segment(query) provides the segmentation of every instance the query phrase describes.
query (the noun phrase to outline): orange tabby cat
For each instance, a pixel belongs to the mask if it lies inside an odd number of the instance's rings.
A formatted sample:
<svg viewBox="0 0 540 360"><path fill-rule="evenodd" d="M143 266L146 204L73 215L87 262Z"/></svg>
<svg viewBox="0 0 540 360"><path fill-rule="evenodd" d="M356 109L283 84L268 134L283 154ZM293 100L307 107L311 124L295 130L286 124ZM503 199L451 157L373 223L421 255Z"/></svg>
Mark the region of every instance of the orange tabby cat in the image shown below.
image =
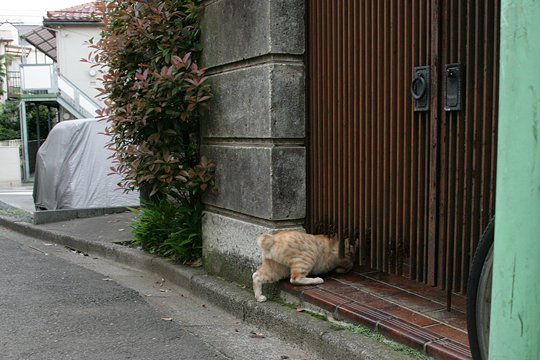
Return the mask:
<svg viewBox="0 0 540 360"><path fill-rule="evenodd" d="M262 284L274 282L286 278L290 275L290 283L296 285L308 285L320 284L325 281L319 277L307 277L308 274L316 275L328 272L334 269L338 272L343 273L349 271L352 267L352 262L350 258L339 258L339 240L335 237L331 237L324 235L312 235L297 231L280 231L272 234L262 234L257 241L262 250L262 264L253 275L253 286L255 297L258 302L263 302L268 299L262 294Z"/></svg>

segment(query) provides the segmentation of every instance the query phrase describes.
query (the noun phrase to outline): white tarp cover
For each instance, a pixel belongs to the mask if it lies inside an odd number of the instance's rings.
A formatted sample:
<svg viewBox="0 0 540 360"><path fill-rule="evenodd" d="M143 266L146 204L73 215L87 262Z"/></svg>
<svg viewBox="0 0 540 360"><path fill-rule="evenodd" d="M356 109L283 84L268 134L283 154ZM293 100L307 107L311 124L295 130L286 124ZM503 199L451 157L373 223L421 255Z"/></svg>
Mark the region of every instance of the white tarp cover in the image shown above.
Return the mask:
<svg viewBox="0 0 540 360"><path fill-rule="evenodd" d="M49 210L62 209L102 208L106 207L129 206L139 205L139 192L124 193L117 185L121 178L117 175L108 175L111 171L112 159L107 158L113 153L105 147L109 139L106 135L102 134L106 126L106 122L93 119L76 120L60 122L52 129L43 145L39 149L36 159L34 190L34 200L36 208Z"/></svg>

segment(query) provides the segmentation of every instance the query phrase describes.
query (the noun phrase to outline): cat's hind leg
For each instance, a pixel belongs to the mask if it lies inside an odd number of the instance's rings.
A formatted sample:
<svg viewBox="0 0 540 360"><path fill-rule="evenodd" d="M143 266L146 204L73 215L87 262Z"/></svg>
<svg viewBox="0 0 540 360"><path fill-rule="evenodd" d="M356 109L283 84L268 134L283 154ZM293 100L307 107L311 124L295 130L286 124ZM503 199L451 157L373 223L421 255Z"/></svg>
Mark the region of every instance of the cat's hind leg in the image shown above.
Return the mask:
<svg viewBox="0 0 540 360"><path fill-rule="evenodd" d="M290 283L294 285L315 285L324 283L324 280L322 278L318 277L313 278L307 277L311 269L306 269L300 266L291 265L291 272Z"/></svg>
<svg viewBox="0 0 540 360"><path fill-rule="evenodd" d="M289 273L288 267L269 259L264 259L263 264L259 267L257 271L253 273L252 277L253 281L253 288L255 297L258 302L263 302L267 300L266 296L262 295L262 285L265 283L272 283L287 277Z"/></svg>

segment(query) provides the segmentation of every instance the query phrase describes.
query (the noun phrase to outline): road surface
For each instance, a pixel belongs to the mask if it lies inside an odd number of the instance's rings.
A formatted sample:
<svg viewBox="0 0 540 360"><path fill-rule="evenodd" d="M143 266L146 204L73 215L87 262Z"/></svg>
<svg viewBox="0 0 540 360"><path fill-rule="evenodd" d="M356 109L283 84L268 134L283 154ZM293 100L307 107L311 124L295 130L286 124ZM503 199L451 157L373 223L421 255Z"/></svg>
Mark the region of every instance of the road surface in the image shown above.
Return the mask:
<svg viewBox="0 0 540 360"><path fill-rule="evenodd" d="M188 360L255 359L295 359L316 360L315 356L247 324L208 304L204 301L156 276L68 249L62 246L27 237L0 227L0 359L115 359L184 359Z"/></svg>

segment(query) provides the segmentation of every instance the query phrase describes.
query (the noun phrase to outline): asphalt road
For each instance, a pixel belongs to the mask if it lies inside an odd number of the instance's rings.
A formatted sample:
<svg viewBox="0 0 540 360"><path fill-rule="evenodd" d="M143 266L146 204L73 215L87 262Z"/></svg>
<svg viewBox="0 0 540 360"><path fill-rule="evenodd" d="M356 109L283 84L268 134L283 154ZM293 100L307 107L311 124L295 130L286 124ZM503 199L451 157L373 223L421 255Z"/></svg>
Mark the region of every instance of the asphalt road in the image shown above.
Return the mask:
<svg viewBox="0 0 540 360"><path fill-rule="evenodd" d="M183 289L176 287L153 275L69 250L64 247L23 236L0 227L0 359L183 359L195 360L224 359L317 359L302 350L248 325L217 308L213 308Z"/></svg>

